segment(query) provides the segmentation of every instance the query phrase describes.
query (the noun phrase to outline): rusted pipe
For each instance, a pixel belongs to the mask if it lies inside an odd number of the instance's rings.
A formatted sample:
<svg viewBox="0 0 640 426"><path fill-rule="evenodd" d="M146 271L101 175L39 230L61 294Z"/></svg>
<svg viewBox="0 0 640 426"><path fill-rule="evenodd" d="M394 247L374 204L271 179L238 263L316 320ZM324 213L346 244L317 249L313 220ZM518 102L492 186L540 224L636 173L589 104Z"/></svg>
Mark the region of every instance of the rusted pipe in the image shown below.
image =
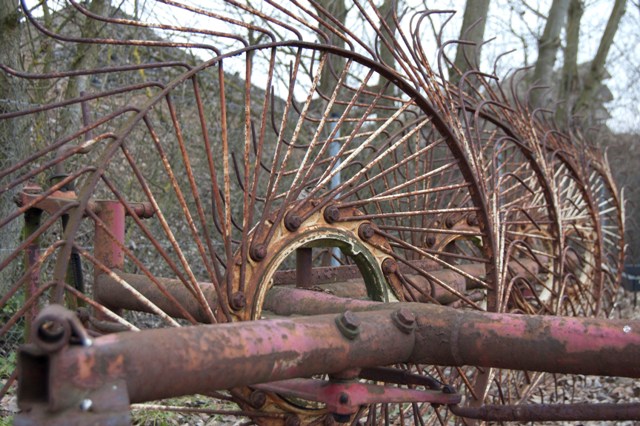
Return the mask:
<svg viewBox="0 0 640 426"><path fill-rule="evenodd" d="M263 309L282 316L299 315L318 315L330 313L341 313L347 310L358 311L370 309L381 305L381 303L372 301L338 297L334 295L321 292L277 286L270 289L267 293L263 305Z"/></svg>
<svg viewBox="0 0 640 426"><path fill-rule="evenodd" d="M100 201L100 207L97 213L98 218L103 222L103 226L95 225L94 250L94 256L102 262L107 267L111 269L123 269L124 263L124 253L120 246L124 244L125 234L125 207L118 201ZM96 277L101 273L97 268L95 273ZM112 238L109 233L113 236Z"/></svg>
<svg viewBox="0 0 640 426"><path fill-rule="evenodd" d="M640 377L640 322L596 319L496 314L463 311L434 305L406 304L380 304L380 310L340 316L326 315L168 329L158 329L104 336L95 340L91 346L72 346L50 356L28 345L22 349L20 358L21 384L19 403L22 410L43 402L56 411L74 404L79 396L117 381L125 381L130 402L138 402L325 373L337 373L348 368L377 366L405 362L440 365L469 365L538 371ZM416 315L417 328L399 327L397 309ZM45 388L45 392L35 395L27 390Z"/></svg>
<svg viewBox="0 0 640 426"><path fill-rule="evenodd" d="M584 403L582 404L542 404L530 405L526 404L520 405L487 405L480 407L472 407L450 406L451 412L456 415L462 417L494 422L515 421L519 422L548 421L584 421L588 420L595 421L599 420L616 421L635 419L640 419L640 404L636 403L624 404L590 404Z"/></svg>
<svg viewBox="0 0 640 426"><path fill-rule="evenodd" d="M312 281L322 276L328 284L317 284L318 289L326 290L326 293L305 291L283 286L275 286L268 291L274 295L267 297L264 308L277 314L286 316L295 314L306 315L317 315L333 312L343 312L348 309L361 310L373 303L362 299L367 298L367 290L362 277L355 267L340 267L314 268ZM125 309L150 312L146 304L141 303L128 291L110 276L100 273L96 278L96 295L102 303L114 309ZM127 274L118 271L117 265L113 265L116 274L136 290L171 316L181 318L185 316L162 293L149 277L139 274ZM207 318L203 316L203 309L188 289L178 279L156 278L159 283L180 302L183 308L199 321L208 322ZM429 294L441 303L446 304L456 300L455 295L440 286L434 285L424 276L408 273L405 277L425 294ZM458 273L446 270L430 271L431 276L461 291L475 287L473 281ZM215 306L217 301L215 289L211 283L202 282L198 283L211 307ZM462 271L476 278L484 275L484 265L480 264L459 265ZM287 274L296 270L279 272L281 283L288 282ZM358 274L357 278L353 277L352 272ZM105 240L108 246L114 244ZM297 302L291 303L294 298Z"/></svg>
<svg viewBox="0 0 640 426"><path fill-rule="evenodd" d="M117 281L106 274L99 274L96 280L96 296L104 305L113 309L124 309L152 313L147 304L143 303ZM114 269L115 274L144 296L150 301L170 316L178 318L184 318L184 314L160 289L154 282L145 275L124 273ZM184 310L193 316L195 320L205 323L209 323L209 318L205 310L198 301L196 297L186 286L182 281L175 279L155 278L159 285L175 298L176 302L180 304ZM210 307L215 307L217 303L217 297L215 287L210 283L198 283Z"/></svg>
<svg viewBox="0 0 640 426"><path fill-rule="evenodd" d="M36 356L33 351L23 350L21 356L22 372L21 389L44 386L42 382L47 382L46 401L53 410L60 410L72 405L80 392L74 389L93 390L120 380L126 381L130 402L139 402L277 380L308 376L320 373L337 373L353 366L370 366L385 365L409 358L414 345L414 335L400 331L391 319L390 312L363 313L356 338L352 339L345 338L336 324L336 314L292 319L235 323L212 326L205 325L175 329L159 329L121 333L97 338L91 347L72 347L48 359ZM35 403L45 402L22 397L20 404L22 409L27 409ZM35 375L44 362L48 365L49 377Z"/></svg>
<svg viewBox="0 0 640 426"><path fill-rule="evenodd" d="M640 322L627 320L506 314L457 310L440 306L411 304L411 309L418 314L417 344L410 360L417 363L458 366L467 365L556 373L566 373L634 377L640 377L640 363L637 358L640 351Z"/></svg>

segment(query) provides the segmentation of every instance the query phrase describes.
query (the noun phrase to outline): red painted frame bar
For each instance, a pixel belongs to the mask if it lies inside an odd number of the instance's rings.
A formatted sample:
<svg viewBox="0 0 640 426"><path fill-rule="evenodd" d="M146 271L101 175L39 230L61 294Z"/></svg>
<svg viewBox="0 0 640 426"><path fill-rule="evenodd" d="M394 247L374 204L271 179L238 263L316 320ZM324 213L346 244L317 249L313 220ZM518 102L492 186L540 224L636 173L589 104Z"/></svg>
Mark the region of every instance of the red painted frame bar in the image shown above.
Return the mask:
<svg viewBox="0 0 640 426"><path fill-rule="evenodd" d="M640 377L640 322L615 320L498 314L466 311L426 304L398 303L373 306L370 311L337 315L333 314L304 317L119 333L98 338L90 346L70 345L57 352L46 352L34 344L23 347L20 356L20 374L19 405L24 411L39 407L53 413L76 408L81 400L95 400L118 388L117 400L139 402L313 375L321 373L338 373L350 368L379 366L405 362L440 365L470 365L539 371Z"/></svg>

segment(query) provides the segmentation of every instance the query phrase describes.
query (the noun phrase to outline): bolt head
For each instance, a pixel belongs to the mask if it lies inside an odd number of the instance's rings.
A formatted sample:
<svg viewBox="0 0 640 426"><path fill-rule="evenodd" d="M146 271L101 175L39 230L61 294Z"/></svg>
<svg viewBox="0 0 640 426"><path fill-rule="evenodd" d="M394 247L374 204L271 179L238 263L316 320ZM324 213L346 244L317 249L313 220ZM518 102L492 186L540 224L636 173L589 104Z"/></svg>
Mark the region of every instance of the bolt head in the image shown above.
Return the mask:
<svg viewBox="0 0 640 426"><path fill-rule="evenodd" d="M375 231L373 227L369 224L368 223L364 223L360 225L358 229L358 233L359 237L363 240L368 240L374 236L375 235Z"/></svg>
<svg viewBox="0 0 640 426"><path fill-rule="evenodd" d="M347 393L342 392L339 397L339 400L340 404L348 404L349 402L349 397Z"/></svg>
<svg viewBox="0 0 640 426"><path fill-rule="evenodd" d="M342 324L348 329L353 330L355 330L360 326L361 322L359 318L351 311L346 311L346 312L342 314L341 319Z"/></svg>
<svg viewBox="0 0 640 426"><path fill-rule="evenodd" d="M243 292L237 291L239 292L235 292L232 296L231 303L231 307L236 310L240 310L246 307L246 298Z"/></svg>
<svg viewBox="0 0 640 426"><path fill-rule="evenodd" d="M451 228L454 227L457 222L457 217L454 215L450 215L452 216L448 216L445 220L445 224L447 228Z"/></svg>
<svg viewBox="0 0 640 426"><path fill-rule="evenodd" d="M254 261L258 262L263 260L267 255L267 249L265 245L260 243L253 245L250 250L250 256Z"/></svg>
<svg viewBox="0 0 640 426"><path fill-rule="evenodd" d="M397 311L397 317L400 322L406 325L410 325L414 324L416 319L414 313L408 309L404 308L402 308Z"/></svg>
<svg viewBox="0 0 640 426"><path fill-rule="evenodd" d="M335 321L338 328L342 335L348 339L351 340L355 339L360 333L360 327L361 321L352 311L347 311L337 317Z"/></svg>
<svg viewBox="0 0 640 426"><path fill-rule="evenodd" d="M392 259L388 258L383 261L382 266L382 270L384 274L392 274L396 272L398 266L396 261Z"/></svg>
<svg viewBox="0 0 640 426"><path fill-rule="evenodd" d="M287 230L291 232L293 232L299 229L302 223L302 218L298 215L292 212L289 212L285 217L284 223Z"/></svg>
<svg viewBox="0 0 640 426"><path fill-rule="evenodd" d="M476 214L470 214L467 218L467 224L470 226L478 226L479 222Z"/></svg>
<svg viewBox="0 0 640 426"><path fill-rule="evenodd" d="M339 220L340 218L340 213L339 209L335 206L332 205L325 208L323 216L327 223L331 224Z"/></svg>
<svg viewBox="0 0 640 426"><path fill-rule="evenodd" d="M249 399L250 403L253 408L258 409L262 407L266 404L266 394L262 391L258 390L254 390L251 394Z"/></svg>
<svg viewBox="0 0 640 426"><path fill-rule="evenodd" d="M399 309L391 314L391 318L396 326L399 330L406 334L410 334L415 330L416 326L416 321L414 313L408 309L404 308Z"/></svg>

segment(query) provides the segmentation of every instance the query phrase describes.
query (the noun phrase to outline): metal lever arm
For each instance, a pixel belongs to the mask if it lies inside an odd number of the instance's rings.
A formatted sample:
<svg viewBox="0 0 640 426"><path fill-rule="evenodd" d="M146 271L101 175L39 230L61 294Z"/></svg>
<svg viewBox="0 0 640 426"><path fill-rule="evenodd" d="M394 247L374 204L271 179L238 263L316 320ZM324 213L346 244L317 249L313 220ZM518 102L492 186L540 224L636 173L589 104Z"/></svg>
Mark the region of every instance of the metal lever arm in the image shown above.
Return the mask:
<svg viewBox="0 0 640 426"><path fill-rule="evenodd" d="M423 402L445 405L458 404L461 400L461 396L456 393L446 393L442 391L412 389L361 383L350 381L345 382L335 381L328 381L313 379L293 379L263 384L253 386L261 390L275 393L284 396L294 397L326 404L329 412L341 415L355 414L361 406L376 403L400 403Z"/></svg>

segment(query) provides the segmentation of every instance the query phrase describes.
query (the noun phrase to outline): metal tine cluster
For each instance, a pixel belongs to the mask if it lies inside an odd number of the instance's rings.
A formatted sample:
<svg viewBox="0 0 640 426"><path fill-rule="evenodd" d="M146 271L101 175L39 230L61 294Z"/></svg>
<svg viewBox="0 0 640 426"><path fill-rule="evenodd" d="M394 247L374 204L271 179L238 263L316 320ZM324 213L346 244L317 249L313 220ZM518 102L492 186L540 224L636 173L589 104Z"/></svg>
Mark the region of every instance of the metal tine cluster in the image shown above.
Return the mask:
<svg viewBox="0 0 640 426"><path fill-rule="evenodd" d="M264 304L274 286L319 287L338 296L433 303L497 312L591 316L607 316L613 306L624 260L624 222L622 203L604 155L578 131L559 131L546 110L531 110L518 88L521 72L514 73L507 88L496 76L475 70L459 75L454 85L449 77L457 74L446 54L449 45L468 42L436 40L437 50L423 43L433 14L450 15L451 11L384 10L370 1L355 1L344 18L319 1L261 2L255 5L229 0L198 7L172 0L157 0L158 16L136 20L104 2L81 3L71 0L43 13L43 4L32 9L20 1L34 45L49 53L53 66L33 64L27 73L3 63L0 67L33 101L29 105L0 113L0 123L19 138L14 158L0 173L0 202L6 209L0 213L1 238L7 242L0 254L0 277L10 286L3 290L0 306L9 313L0 331L10 353L44 303L62 303L78 308L90 332L97 335L127 329L257 319L274 315ZM510 404L528 400L542 379L521 373L414 365L401 367L406 372L460 388L473 406L488 401ZM372 423L390 416L420 422L428 407L415 404L373 405L359 414ZM292 402L273 396L257 408L247 402L252 390L247 389L220 396L238 402L245 411L291 412ZM434 410L433 422L448 421L448 410ZM309 407L304 417L315 421L322 417ZM5 396L16 376L8 378L0 395ZM62 25L64 12L74 17ZM75 55L76 61L57 61Z"/></svg>

